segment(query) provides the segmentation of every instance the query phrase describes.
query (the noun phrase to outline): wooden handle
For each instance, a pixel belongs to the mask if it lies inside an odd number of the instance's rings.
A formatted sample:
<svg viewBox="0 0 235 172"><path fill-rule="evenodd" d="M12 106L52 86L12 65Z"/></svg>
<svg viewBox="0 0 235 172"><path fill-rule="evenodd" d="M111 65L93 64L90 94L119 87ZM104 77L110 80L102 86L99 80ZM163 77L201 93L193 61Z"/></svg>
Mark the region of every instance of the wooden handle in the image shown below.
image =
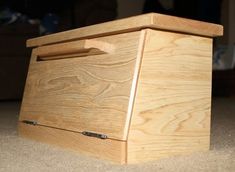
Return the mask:
<svg viewBox="0 0 235 172"><path fill-rule="evenodd" d="M76 57L83 56L95 55L100 54L104 54L111 53L114 49L113 45L110 44L105 42L94 40L83 40L79 41L75 41L71 42L63 43L52 45L50 45L39 47L35 49L35 53L38 58L37 57L37 61L45 60L49 60L66 58L70 58L76 56Z"/></svg>

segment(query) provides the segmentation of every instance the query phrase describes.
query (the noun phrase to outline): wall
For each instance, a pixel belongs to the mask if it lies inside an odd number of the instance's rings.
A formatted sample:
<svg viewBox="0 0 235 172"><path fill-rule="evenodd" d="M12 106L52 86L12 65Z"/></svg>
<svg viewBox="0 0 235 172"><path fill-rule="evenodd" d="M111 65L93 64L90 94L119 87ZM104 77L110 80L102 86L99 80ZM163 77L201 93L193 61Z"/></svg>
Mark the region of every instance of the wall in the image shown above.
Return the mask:
<svg viewBox="0 0 235 172"><path fill-rule="evenodd" d="M118 17L117 17L118 19L127 17L141 14L143 9L143 5L145 0L117 0L118 2Z"/></svg>
<svg viewBox="0 0 235 172"><path fill-rule="evenodd" d="M222 1L221 14L221 23L224 27L224 36L218 39L218 43L221 44L231 44L235 43L235 10L234 11L235 5L235 1L233 0L224 0Z"/></svg>
<svg viewBox="0 0 235 172"><path fill-rule="evenodd" d="M229 0L229 6L228 4L229 9L228 10L229 14L228 21L229 25L228 27L229 43L235 43L235 9L234 11L235 7L235 1L233 0Z"/></svg>

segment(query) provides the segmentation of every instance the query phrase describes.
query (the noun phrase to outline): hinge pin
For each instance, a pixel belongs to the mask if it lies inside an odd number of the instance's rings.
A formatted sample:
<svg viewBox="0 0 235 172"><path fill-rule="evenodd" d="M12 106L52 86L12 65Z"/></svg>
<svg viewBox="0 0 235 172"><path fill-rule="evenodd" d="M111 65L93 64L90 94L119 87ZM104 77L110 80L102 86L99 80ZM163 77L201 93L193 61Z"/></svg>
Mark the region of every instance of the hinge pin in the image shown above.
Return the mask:
<svg viewBox="0 0 235 172"><path fill-rule="evenodd" d="M37 121L23 120L22 122L26 124L33 125L37 125Z"/></svg>
<svg viewBox="0 0 235 172"><path fill-rule="evenodd" d="M107 135L95 133L86 131L83 131L82 134L86 136L99 138L102 139L107 139L108 138Z"/></svg>

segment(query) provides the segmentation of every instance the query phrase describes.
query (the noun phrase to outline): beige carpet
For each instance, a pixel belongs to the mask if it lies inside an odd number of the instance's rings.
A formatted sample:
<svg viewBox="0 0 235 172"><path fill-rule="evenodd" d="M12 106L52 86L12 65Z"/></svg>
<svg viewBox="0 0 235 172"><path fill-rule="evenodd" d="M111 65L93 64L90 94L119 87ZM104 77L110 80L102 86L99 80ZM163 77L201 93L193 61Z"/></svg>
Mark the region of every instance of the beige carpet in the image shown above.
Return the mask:
<svg viewBox="0 0 235 172"><path fill-rule="evenodd" d="M212 123L211 151L202 153L197 153L187 156L180 156L148 163L135 165L124 165L124 166L112 164L108 162L95 159L64 150L59 148L36 142L20 138L17 135L16 123L17 121L20 103L14 102L0 102L0 171L3 172L56 172L85 172L90 171L94 172L119 171L130 172L128 171L147 172L155 171L153 172L200 172L204 171L213 172L235 172L235 99L218 98L213 100Z"/></svg>

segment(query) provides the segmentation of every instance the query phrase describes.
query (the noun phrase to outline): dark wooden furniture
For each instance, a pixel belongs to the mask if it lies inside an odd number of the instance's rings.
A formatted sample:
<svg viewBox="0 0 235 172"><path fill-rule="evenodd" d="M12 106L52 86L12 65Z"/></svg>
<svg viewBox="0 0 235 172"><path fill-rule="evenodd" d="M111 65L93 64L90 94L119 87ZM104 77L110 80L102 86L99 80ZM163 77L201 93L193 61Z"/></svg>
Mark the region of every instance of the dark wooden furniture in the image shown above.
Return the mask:
<svg viewBox="0 0 235 172"><path fill-rule="evenodd" d="M16 24L12 25L2 26L0 28L0 80L1 81L0 88L0 100L21 99L23 93L27 72L29 61L30 53L30 49L26 49L25 44L27 39L38 35L38 26L34 25L24 24Z"/></svg>

